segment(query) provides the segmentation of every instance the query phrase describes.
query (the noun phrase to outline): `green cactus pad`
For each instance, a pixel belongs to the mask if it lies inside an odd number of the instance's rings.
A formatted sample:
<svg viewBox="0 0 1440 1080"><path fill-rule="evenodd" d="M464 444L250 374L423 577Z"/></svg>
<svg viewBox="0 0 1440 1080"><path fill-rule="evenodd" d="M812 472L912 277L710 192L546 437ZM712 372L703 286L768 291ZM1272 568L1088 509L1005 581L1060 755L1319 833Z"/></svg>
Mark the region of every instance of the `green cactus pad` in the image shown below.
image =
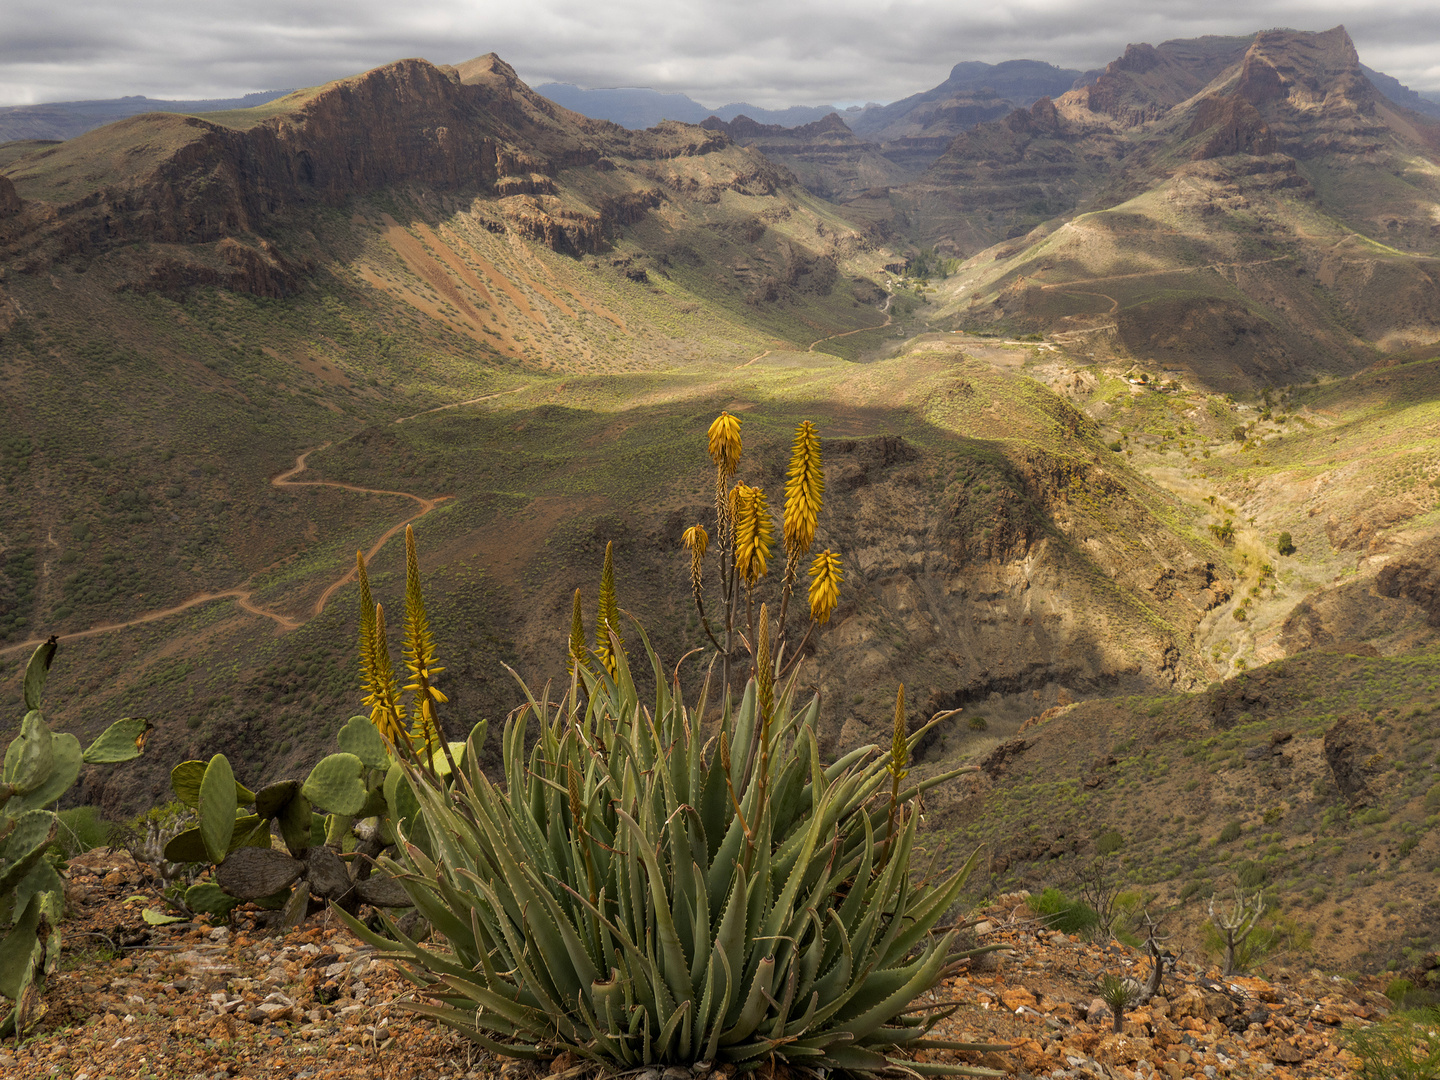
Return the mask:
<svg viewBox="0 0 1440 1080"><path fill-rule="evenodd" d="M254 799L255 813L259 816L268 820L280 816L285 807L290 803L299 792L300 786L299 781L287 780L268 785L257 792Z"/></svg>
<svg viewBox="0 0 1440 1080"><path fill-rule="evenodd" d="M3 780L10 785L16 794L24 794L40 786L50 774L53 762L53 735L39 710L32 710L23 717L19 736L8 746L5 758Z"/></svg>
<svg viewBox="0 0 1440 1080"><path fill-rule="evenodd" d="M236 787L232 770L225 756L217 753L209 762L201 783L199 804L201 833L209 861L217 863L223 861L235 830Z"/></svg>
<svg viewBox="0 0 1440 1080"><path fill-rule="evenodd" d="M179 833L166 843L162 854L167 861L177 863L192 863L208 861L208 855L200 829L196 827Z"/></svg>
<svg viewBox="0 0 1440 1080"><path fill-rule="evenodd" d="M0 943L0 994L12 1001L17 1000L32 980L36 969L43 961L46 945L45 938L36 935L43 910L39 895L33 898L13 924L9 932Z"/></svg>
<svg viewBox="0 0 1440 1080"><path fill-rule="evenodd" d="M41 810L33 810L14 817L14 828L0 845L0 896L4 896L17 887L42 858L47 847L55 838L58 828L58 820L52 812Z"/></svg>
<svg viewBox="0 0 1440 1080"><path fill-rule="evenodd" d="M232 838L229 845L227 854L243 847L262 848L271 848L270 820L256 815L237 815Z"/></svg>
<svg viewBox="0 0 1440 1080"><path fill-rule="evenodd" d="M28 663L24 679L24 701L27 710L39 710L42 690L58 647L56 637L51 637L48 641L37 648Z"/></svg>
<svg viewBox="0 0 1440 1080"><path fill-rule="evenodd" d="M228 917L229 912L241 903L239 899L228 894L216 884L208 882L190 886L186 891L184 901L187 907L198 913L207 913L221 918Z"/></svg>
<svg viewBox="0 0 1440 1080"><path fill-rule="evenodd" d="M30 871L19 883L15 890L13 901L13 910L24 910L32 897L39 895L43 903L47 896L60 898L63 904L64 884L56 870L49 861L42 857L34 865ZM50 903L49 907L54 908L56 905Z"/></svg>
<svg viewBox="0 0 1440 1080"><path fill-rule="evenodd" d="M337 740L341 750L357 756L367 768L383 769L388 768L390 758L388 744L368 717L358 715L351 718L338 734Z"/></svg>
<svg viewBox="0 0 1440 1080"><path fill-rule="evenodd" d="M85 764L117 763L131 760L141 754L146 736L153 726L146 718L124 718L112 724L84 751L83 760Z"/></svg>
<svg viewBox="0 0 1440 1080"><path fill-rule="evenodd" d="M361 778L364 766L360 758L351 753L338 753L327 756L319 762L304 783L301 791L313 805L338 814L353 815L364 806L368 792Z"/></svg>
<svg viewBox="0 0 1440 1080"><path fill-rule="evenodd" d="M199 809L200 787L207 766L206 762L195 760L180 762L171 770L171 786L178 800L192 809Z"/></svg>
<svg viewBox="0 0 1440 1080"><path fill-rule="evenodd" d="M8 807L12 813L47 807L54 803L72 787L78 778L81 767L82 753L78 738L68 733L61 733L52 737L52 762L49 774L39 786L22 796L16 797Z"/></svg>
<svg viewBox="0 0 1440 1080"><path fill-rule="evenodd" d="M278 814L278 822L281 835L290 854L299 856L313 844L312 833L312 810L308 799L297 791L294 796L284 806Z"/></svg>

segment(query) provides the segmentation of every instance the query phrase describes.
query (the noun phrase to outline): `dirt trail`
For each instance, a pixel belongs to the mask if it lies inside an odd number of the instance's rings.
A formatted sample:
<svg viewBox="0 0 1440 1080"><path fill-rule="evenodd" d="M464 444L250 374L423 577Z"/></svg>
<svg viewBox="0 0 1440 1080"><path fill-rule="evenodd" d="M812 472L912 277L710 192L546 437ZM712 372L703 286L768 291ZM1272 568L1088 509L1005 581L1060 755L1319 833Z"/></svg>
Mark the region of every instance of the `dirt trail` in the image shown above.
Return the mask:
<svg viewBox="0 0 1440 1080"><path fill-rule="evenodd" d="M523 386L510 390L491 394L459 402L442 405L394 420L394 424L400 424L424 415L474 404L510 394L520 393L530 387Z"/></svg>
<svg viewBox="0 0 1440 1080"><path fill-rule="evenodd" d="M1063 282L1051 283L1031 282L1042 290L1073 291L1073 286L1112 281L1128 280L1173 274L1193 273L1208 269L1219 271L1226 268L1232 269L1253 267L1292 259L1287 255L1246 262L1216 262L1188 267L1182 267L1098 276ZM1083 295L1105 295L1100 293L1087 293ZM1107 295L1106 299L1113 299Z"/></svg>
<svg viewBox="0 0 1440 1080"><path fill-rule="evenodd" d="M867 331L883 329L890 326L894 320L890 310L894 295L887 296L885 304L881 310L885 315L885 322L874 327L863 327L849 331L835 334L816 340L809 345L806 351L813 352L818 345L828 341L845 337Z"/></svg>
<svg viewBox="0 0 1440 1080"><path fill-rule="evenodd" d="M233 599L243 611L274 621L282 632L299 628L304 622L257 605L253 600L254 590L244 586L218 592L198 594L174 606L146 613L126 621L106 624L62 635L66 639L94 636L157 621L216 600ZM367 488L335 481L297 481L292 478L306 471L309 454L328 448L327 444L302 453L297 457L295 466L270 480L273 487L331 487L362 494L396 496L413 500L419 509L385 532L366 553L366 562L370 561L397 532L432 510L451 496L442 496L430 499L408 492ZM328 586L313 606L312 617L320 615L331 596L355 576L353 565L337 580ZM0 656L35 648L46 639L38 638L0 648Z"/></svg>

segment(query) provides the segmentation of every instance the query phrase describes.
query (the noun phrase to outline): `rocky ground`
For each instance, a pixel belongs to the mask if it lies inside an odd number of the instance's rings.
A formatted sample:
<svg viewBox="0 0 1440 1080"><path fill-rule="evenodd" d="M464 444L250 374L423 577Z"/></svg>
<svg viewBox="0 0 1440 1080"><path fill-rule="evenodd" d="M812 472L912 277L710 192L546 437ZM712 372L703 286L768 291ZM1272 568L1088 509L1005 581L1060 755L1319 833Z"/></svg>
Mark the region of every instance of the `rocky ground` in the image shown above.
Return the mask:
<svg viewBox="0 0 1440 1080"><path fill-rule="evenodd" d="M503 1063L443 1030L407 1014L402 1005L412 988L333 920L320 915L285 937L269 936L242 912L231 927L194 923L147 927L141 911L157 905L153 881L127 854L99 849L71 862L64 960L46 988L44 1016L23 1043L0 1045L0 1075L12 1079L58 1076L67 1080L278 1078L289 1080L458 1080L503 1074L509 1080L580 1079L575 1062ZM988 909L974 932L982 943L1004 942L1011 948L936 989L935 998L958 1006L935 1034L946 1040L1009 1044L1010 1051L965 1059L1019 1077L1164 1080L1266 1077L1270 1080L1345 1077L1355 1061L1341 1047L1341 1027L1383 1019L1390 1003L1373 988L1322 974L1277 971L1274 980L1227 978L1179 961L1157 997L1126 1014L1120 1035L1096 998L1096 979L1104 972L1145 978L1149 961L1121 943L1093 944L1045 928L1014 894ZM729 1080L722 1064L705 1080ZM680 1070L669 1070L664 1080L680 1080ZM658 1071L640 1080L662 1080Z"/></svg>

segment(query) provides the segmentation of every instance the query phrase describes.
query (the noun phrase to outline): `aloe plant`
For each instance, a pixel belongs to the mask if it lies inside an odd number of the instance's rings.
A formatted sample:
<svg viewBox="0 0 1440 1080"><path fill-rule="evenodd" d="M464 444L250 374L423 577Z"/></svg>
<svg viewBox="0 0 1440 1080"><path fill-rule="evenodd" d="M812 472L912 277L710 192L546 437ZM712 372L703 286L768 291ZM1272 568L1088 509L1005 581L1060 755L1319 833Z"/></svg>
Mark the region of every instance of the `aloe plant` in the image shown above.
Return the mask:
<svg viewBox="0 0 1440 1080"><path fill-rule="evenodd" d="M59 645L53 636L34 652L25 671L23 689L25 711L18 736L8 744L0 777L0 934L0 1006L6 1009L0 1020L0 1037L25 1029L38 993L37 984L58 960L64 899L63 883L55 864L45 857L56 837L59 820L52 808L77 780L83 764L121 763L139 755L152 724L141 718L127 718L114 722L84 751L75 735L54 732L44 720L40 697Z"/></svg>
<svg viewBox="0 0 1440 1080"><path fill-rule="evenodd" d="M693 706L686 705L641 631L657 684L653 711L642 706L617 637L608 652L615 669L573 661L569 688L558 704L531 692L503 732L503 780L494 783L479 769L482 730L471 734L458 781L448 790L433 783L416 763L401 764L420 803L415 825L402 826L397 857L381 859L445 943L422 948L386 917L389 938L338 911L351 929L404 969L426 999L408 1005L500 1055L541 1058L565 1051L614 1067L715 1061L757 1064L772 1056L803 1066L865 1071L889 1068L897 1051L922 1048L1003 1049L942 1042L928 1037L945 1010L911 1005L972 953L954 952L955 934L931 932L958 895L975 859L931 888L915 884L908 869L917 827L915 796L965 769L892 790L910 750L935 721L884 751L865 746L823 766L815 729L819 700L795 710L796 676L777 689L772 667L763 662L738 703L712 707L709 676ZM924 1074L1001 1075L988 1070L905 1059L905 1067ZM408 842L423 827L426 845Z"/></svg>

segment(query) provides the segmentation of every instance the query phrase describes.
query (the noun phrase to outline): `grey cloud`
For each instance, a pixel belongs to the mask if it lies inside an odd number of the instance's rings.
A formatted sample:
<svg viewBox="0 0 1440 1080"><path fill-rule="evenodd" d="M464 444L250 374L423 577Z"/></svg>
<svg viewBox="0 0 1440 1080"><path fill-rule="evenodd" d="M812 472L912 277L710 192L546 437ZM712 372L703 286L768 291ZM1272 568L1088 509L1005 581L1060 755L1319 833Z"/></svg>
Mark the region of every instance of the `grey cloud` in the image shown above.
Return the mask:
<svg viewBox="0 0 1440 1080"><path fill-rule="evenodd" d="M62 4L10 0L0 41L0 104L132 94L186 98L231 96L259 89L312 85L410 55L450 64L494 50L531 82L564 81L586 86L640 85L682 92L713 106L739 98L768 106L897 98L938 83L957 60L1031 57L1081 69L1102 66L1131 42L1216 34L1242 34L1278 24L1317 30L1345 23L1365 62L1421 90L1440 91L1440 14L1432 0L1352 3L1218 0L1201 6L1190 0L1031 0L961 6L950 0L771 0L718 0L702 4L657 0L510 0L345 0L256 0L240 5L196 5L190 0L79 0Z"/></svg>

